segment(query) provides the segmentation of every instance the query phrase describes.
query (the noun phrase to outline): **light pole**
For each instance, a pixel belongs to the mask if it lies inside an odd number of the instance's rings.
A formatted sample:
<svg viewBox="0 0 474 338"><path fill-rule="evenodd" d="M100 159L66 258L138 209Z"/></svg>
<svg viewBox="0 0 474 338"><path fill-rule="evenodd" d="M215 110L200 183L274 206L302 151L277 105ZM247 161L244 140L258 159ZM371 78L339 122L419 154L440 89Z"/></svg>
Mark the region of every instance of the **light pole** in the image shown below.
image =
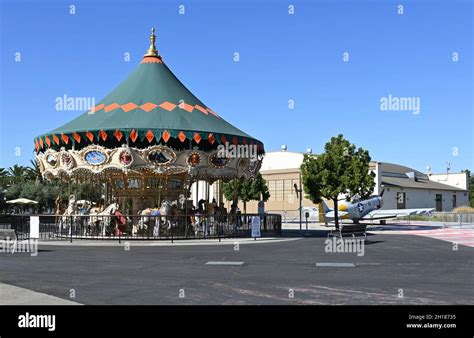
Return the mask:
<svg viewBox="0 0 474 338"><path fill-rule="evenodd" d="M300 237L302 234L302 191L301 186L299 190L298 188L298 186L295 182L294 187L297 196L299 199L299 214L300 232ZM300 185L301 183L301 173L300 175Z"/></svg>

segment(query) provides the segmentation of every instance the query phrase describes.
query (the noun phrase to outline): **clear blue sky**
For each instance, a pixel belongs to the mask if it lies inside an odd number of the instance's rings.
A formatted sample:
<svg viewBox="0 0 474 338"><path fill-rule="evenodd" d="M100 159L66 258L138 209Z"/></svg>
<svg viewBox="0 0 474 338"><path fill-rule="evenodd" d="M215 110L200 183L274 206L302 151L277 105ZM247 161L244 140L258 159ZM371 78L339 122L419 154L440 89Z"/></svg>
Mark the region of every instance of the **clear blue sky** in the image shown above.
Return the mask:
<svg viewBox="0 0 474 338"><path fill-rule="evenodd" d="M474 169L473 136L473 6L470 0L423 1L413 0L389 1L241 1L172 0L166 1L25 1L1 0L0 167L28 163L33 157L33 137L55 128L79 115L81 111L55 111L55 99L64 95L94 97L99 101L126 77L139 63L149 44L150 26L157 28L157 47L167 64L186 86L206 104L231 123L264 142L267 151L277 150L286 143L290 151L303 151L310 146L316 154L332 136L342 133L352 142L369 150L373 159L407 165L423 171L429 164L434 172L444 171L446 161L451 162L453 171ZM398 97L420 97L422 110L418 116L406 111L380 111L380 98L391 94ZM404 15L397 15L397 4L404 4ZM76 15L69 15L69 4L76 5ZM240 62L233 62L233 52L240 52ZM459 62L452 62L452 52L459 52ZM296 7L294 15L287 14L290 3ZM131 53L131 62L123 62L125 52ZM295 109L288 109L288 99L295 100ZM349 62L342 62L343 52L349 52ZM15 52L21 52L21 62L15 62ZM180 4L185 5L185 15L179 15ZM21 147L21 156L15 156L15 147ZM458 147L458 156L453 156L453 147Z"/></svg>

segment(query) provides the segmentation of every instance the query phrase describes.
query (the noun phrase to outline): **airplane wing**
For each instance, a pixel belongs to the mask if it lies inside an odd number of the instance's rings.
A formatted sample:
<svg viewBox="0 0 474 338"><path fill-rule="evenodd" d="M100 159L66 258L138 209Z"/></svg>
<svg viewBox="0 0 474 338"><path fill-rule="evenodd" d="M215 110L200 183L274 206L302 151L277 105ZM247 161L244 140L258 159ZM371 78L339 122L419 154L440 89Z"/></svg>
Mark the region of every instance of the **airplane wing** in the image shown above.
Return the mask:
<svg viewBox="0 0 474 338"><path fill-rule="evenodd" d="M364 220L372 220L377 219L394 218L399 216L422 215L428 215L436 209L432 208L421 208L419 209L402 209L380 210L375 210L369 213L362 218Z"/></svg>
<svg viewBox="0 0 474 338"><path fill-rule="evenodd" d="M343 219L347 214L348 216L348 212L342 211L338 211L338 218ZM333 218L334 220L335 216L335 215L334 211L330 211L325 214L325 217L329 218Z"/></svg>

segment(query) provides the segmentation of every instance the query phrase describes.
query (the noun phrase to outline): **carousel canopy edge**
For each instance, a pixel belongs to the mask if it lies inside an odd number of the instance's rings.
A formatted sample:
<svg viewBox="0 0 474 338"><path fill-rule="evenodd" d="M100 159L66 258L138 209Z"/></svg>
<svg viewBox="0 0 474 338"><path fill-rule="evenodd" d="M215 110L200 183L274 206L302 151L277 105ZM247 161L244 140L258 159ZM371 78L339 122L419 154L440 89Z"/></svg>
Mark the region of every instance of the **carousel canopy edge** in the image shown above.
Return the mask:
<svg viewBox="0 0 474 338"><path fill-rule="evenodd" d="M255 145L259 154L264 154L264 144L260 141L249 136L234 135L204 131L163 129L159 128L117 128L114 130L94 130L67 132L55 131L35 137L34 142L35 149L37 153L49 149L59 149L63 147L66 149L72 149L73 147L77 149L93 144L116 147L126 144L130 146L148 146L158 144L169 145L178 144L182 147L190 149L200 145L201 143L210 146L215 146L220 144L245 145Z"/></svg>

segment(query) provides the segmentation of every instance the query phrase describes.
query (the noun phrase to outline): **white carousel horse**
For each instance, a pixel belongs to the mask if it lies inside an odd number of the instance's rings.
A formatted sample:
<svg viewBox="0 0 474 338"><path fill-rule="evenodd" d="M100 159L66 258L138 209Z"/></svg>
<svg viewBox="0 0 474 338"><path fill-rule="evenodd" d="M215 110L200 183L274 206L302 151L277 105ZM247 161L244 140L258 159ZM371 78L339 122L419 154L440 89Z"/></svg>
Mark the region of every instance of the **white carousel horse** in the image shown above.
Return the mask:
<svg viewBox="0 0 474 338"><path fill-rule="evenodd" d="M172 202L171 200L166 199L162 202L160 210L160 223L163 225L167 225L167 230L171 229L172 225L171 221L172 217L174 214L177 207L178 202L176 200Z"/></svg>
<svg viewBox="0 0 474 338"><path fill-rule="evenodd" d="M90 213L91 208L92 204L90 201L86 200L80 200L75 202L78 209L79 214L82 215L86 215Z"/></svg>
<svg viewBox="0 0 474 338"><path fill-rule="evenodd" d="M119 204L117 203L112 203L102 211L97 211L101 209L95 208L91 209L91 211L89 215L89 220L88 225L91 226L98 226L103 236L105 236L106 225L110 224L111 218L111 217L119 208Z"/></svg>
<svg viewBox="0 0 474 338"><path fill-rule="evenodd" d="M132 234L137 234L140 232L147 231L151 226L153 229L153 236L158 237L160 230L160 226L167 226L168 231L173 226L172 219L173 216L177 207L178 201L171 201L167 199L164 199L161 204L161 206L159 209L155 208L147 208L143 210L138 213L139 217L138 224L133 226ZM153 220L157 220L152 223Z"/></svg>
<svg viewBox="0 0 474 338"><path fill-rule="evenodd" d="M147 221L148 223L150 219L149 217L154 210L157 210L152 208L147 208L137 213L141 216L139 221L139 225L143 227L146 227L147 225Z"/></svg>
<svg viewBox="0 0 474 338"><path fill-rule="evenodd" d="M77 222L77 217L74 217L76 213L76 201L75 197L72 193L69 197L68 206L64 213L62 215L59 220L59 224L58 224L61 228L61 226L68 227L69 231L69 234L71 234L72 228L72 224Z"/></svg>
<svg viewBox="0 0 474 338"><path fill-rule="evenodd" d="M206 218L204 214L197 213L191 216L191 225L194 231L196 238L200 232L203 236L205 232L205 226Z"/></svg>
<svg viewBox="0 0 474 338"><path fill-rule="evenodd" d="M150 219L153 219L152 214L159 210L160 209L154 208L147 208L143 210L138 212L139 218L138 225L133 225L133 229L132 232L133 234L137 234L140 232L145 232L148 230L149 224Z"/></svg>

